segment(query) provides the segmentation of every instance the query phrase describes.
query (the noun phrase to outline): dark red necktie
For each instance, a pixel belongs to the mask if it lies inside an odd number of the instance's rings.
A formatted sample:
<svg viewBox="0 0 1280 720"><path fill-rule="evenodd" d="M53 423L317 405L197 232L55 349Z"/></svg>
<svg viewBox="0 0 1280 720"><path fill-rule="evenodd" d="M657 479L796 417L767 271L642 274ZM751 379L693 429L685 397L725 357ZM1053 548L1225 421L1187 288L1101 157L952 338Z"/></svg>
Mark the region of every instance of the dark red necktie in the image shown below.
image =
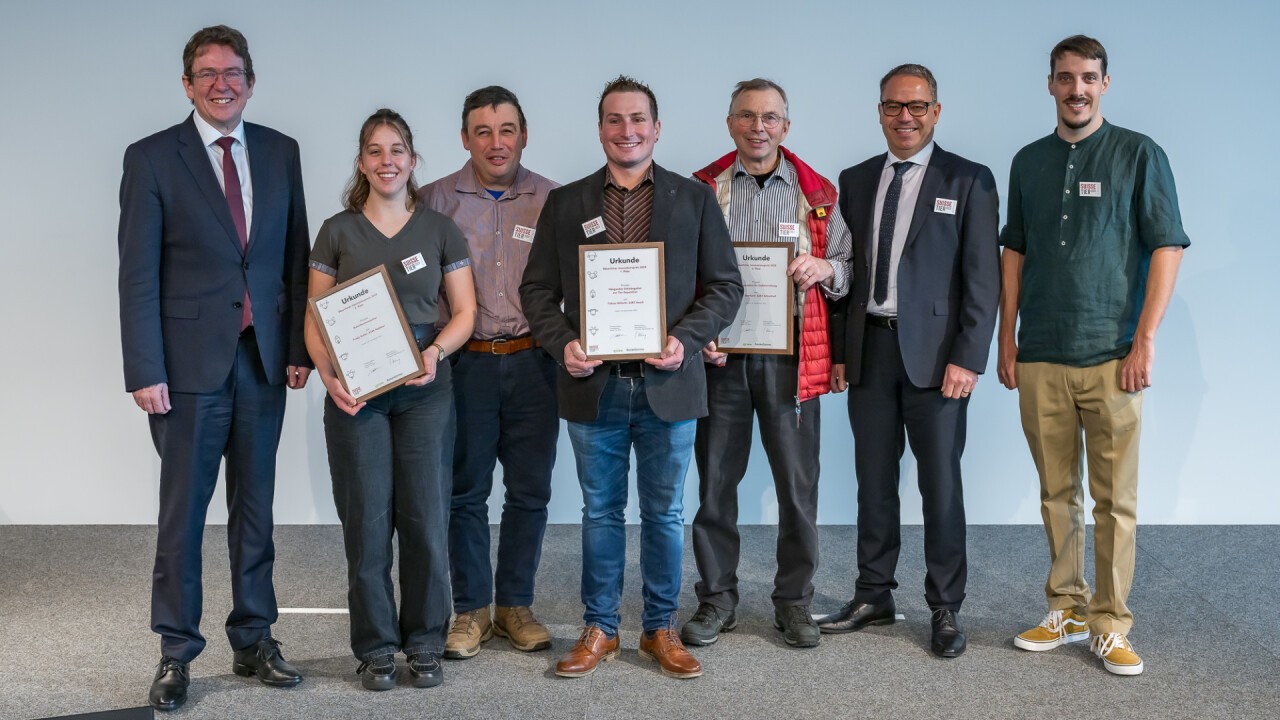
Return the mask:
<svg viewBox="0 0 1280 720"><path fill-rule="evenodd" d="M224 191L231 216L241 243L242 251L247 252L247 226L240 181L231 150L234 139L225 135L214 142L223 149L222 162L224 181ZM252 314L247 286L243 306L241 332L252 324Z"/></svg>

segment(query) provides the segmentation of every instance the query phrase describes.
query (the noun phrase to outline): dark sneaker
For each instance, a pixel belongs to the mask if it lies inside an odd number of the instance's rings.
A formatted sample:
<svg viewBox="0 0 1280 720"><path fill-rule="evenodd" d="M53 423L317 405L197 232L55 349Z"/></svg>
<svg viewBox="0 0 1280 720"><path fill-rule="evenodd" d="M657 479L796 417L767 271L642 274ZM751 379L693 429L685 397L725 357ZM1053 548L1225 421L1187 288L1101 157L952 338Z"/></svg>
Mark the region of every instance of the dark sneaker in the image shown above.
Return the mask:
<svg viewBox="0 0 1280 720"><path fill-rule="evenodd" d="M365 689L375 691L383 691L391 689L395 686L397 674L397 668L394 661L394 656L390 654L377 656L363 663L358 667L357 672L360 676L362 685Z"/></svg>
<svg viewBox="0 0 1280 720"><path fill-rule="evenodd" d="M733 630L736 626L736 616L734 610L724 610L705 602L700 604L691 619L685 623L680 632L680 638L686 645L701 646L709 645L716 642L720 633Z"/></svg>
<svg viewBox="0 0 1280 720"><path fill-rule="evenodd" d="M796 605L775 609L774 627L783 632L785 642L792 647L803 648L809 648L818 646L821 638L821 633L810 613L810 607L806 605Z"/></svg>
<svg viewBox="0 0 1280 720"><path fill-rule="evenodd" d="M438 656L432 653L423 652L408 656L408 665L412 685L417 688L428 688L440 685L443 681L443 670Z"/></svg>

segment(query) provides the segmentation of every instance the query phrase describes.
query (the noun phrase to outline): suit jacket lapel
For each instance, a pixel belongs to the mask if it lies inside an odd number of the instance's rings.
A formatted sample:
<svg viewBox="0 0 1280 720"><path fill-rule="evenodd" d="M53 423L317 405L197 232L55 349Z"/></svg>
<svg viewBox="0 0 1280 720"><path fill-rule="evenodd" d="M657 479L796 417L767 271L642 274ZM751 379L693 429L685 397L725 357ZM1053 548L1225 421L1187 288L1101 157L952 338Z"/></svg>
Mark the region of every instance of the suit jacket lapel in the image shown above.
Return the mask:
<svg viewBox="0 0 1280 720"><path fill-rule="evenodd" d="M649 242L666 242L670 216L674 206L674 197L677 189L668 172L654 162L654 192Z"/></svg>
<svg viewBox="0 0 1280 720"><path fill-rule="evenodd" d="M194 120L189 117L180 130L178 138L180 145L179 153L186 164L201 192L205 197L226 233L228 240L232 242L237 251L241 251L239 236L230 214L225 195L219 185L206 149L194 124Z"/></svg>
<svg viewBox="0 0 1280 720"><path fill-rule="evenodd" d="M254 201L249 226L246 253L253 248L260 229L259 215L264 211L262 207L267 194L259 191L272 186L274 181L272 177L273 163L269 162L267 156L268 150L264 146L265 140L256 126L245 123L246 155L251 151L256 152L257 162L250 156L249 164L250 168L251 186L254 190Z"/></svg>
<svg viewBox="0 0 1280 720"><path fill-rule="evenodd" d="M911 246L920 231L923 224L933 210L938 193L941 188L950 163L948 154L939 147L935 145L929 164L925 169L925 173L913 213L909 231L904 245L904 249Z"/></svg>
<svg viewBox="0 0 1280 720"><path fill-rule="evenodd" d="M581 217L573 219L574 223L580 225L596 218L603 218L603 195L606 169L602 168L589 179L581 198ZM585 230L578 244L602 244L607 243L607 239L597 236L585 237Z"/></svg>

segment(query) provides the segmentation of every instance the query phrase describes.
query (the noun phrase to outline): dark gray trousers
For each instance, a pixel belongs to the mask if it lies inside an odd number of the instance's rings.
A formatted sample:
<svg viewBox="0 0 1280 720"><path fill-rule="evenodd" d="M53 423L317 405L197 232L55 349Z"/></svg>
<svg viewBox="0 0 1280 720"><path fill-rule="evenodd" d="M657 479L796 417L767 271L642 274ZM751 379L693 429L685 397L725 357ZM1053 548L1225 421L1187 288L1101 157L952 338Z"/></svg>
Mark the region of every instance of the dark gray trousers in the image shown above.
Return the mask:
<svg viewBox="0 0 1280 720"><path fill-rule="evenodd" d="M740 552L737 487L745 475L751 447L754 417L759 417L760 435L772 472L779 508L775 585L772 598L776 607L811 604L813 589L812 580L818 562L817 511L819 469L820 407L817 398L803 403L798 425L795 404L799 357L772 355L730 355L725 367L706 366L709 416L698 420L694 455L700 476L699 489L700 506L693 523L693 547L700 578L695 588L699 600L723 609L733 609L739 601L737 570Z"/></svg>

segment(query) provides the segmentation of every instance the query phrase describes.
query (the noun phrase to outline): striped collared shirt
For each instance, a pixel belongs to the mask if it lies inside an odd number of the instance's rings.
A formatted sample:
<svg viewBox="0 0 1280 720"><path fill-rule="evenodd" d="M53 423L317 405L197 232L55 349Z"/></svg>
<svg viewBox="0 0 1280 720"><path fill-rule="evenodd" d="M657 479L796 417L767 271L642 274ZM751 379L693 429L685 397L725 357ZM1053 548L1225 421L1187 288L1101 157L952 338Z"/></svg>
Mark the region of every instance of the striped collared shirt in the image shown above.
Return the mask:
<svg viewBox="0 0 1280 720"><path fill-rule="evenodd" d="M785 157L780 157L778 165L761 188L737 158L734 162L732 188L727 221L733 242L790 242L794 245L795 239L782 236L779 231L780 223L807 222L807 218L797 217L800 200L798 182L794 167ZM840 212L834 207L828 210L827 236L824 258L832 265L834 272L829 285L819 285L830 299L842 298L848 291L848 266L852 245L851 234Z"/></svg>
<svg viewBox="0 0 1280 720"><path fill-rule="evenodd" d="M648 242L652 218L654 193L653 166L651 162L643 180L630 190L618 186L606 165L606 177L603 198L603 217L605 225L606 237L610 243L637 243Z"/></svg>

